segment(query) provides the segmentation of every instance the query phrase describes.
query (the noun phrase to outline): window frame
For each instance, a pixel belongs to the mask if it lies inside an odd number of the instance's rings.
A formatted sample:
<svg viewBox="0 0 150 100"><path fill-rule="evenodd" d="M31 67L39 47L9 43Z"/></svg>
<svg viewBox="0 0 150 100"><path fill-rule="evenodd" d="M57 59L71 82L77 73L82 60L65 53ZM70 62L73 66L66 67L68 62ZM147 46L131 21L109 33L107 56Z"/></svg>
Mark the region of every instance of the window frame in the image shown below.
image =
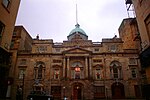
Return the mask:
<svg viewBox="0 0 150 100"><path fill-rule="evenodd" d="M137 65L137 61L136 58L129 58L129 65Z"/></svg>
<svg viewBox="0 0 150 100"><path fill-rule="evenodd" d="M102 69L98 68L94 71L96 71L95 75L97 80L100 80L101 78L101 70Z"/></svg>
<svg viewBox="0 0 150 100"><path fill-rule="evenodd" d="M5 28L5 26L0 20L0 40L2 36Z"/></svg>
<svg viewBox="0 0 150 100"><path fill-rule="evenodd" d="M116 44L113 44L109 46L109 51L112 52L116 52L118 47Z"/></svg>
<svg viewBox="0 0 150 100"><path fill-rule="evenodd" d="M121 63L117 61L113 61L110 65L110 71L111 75L110 73L112 79L121 79L122 77L122 68ZM114 70L115 68L116 72Z"/></svg>
<svg viewBox="0 0 150 100"><path fill-rule="evenodd" d="M54 69L54 79L58 80L59 78L60 80L60 70L58 69Z"/></svg>
<svg viewBox="0 0 150 100"><path fill-rule="evenodd" d="M20 61L20 65L26 65L27 61L27 59L21 59Z"/></svg>
<svg viewBox="0 0 150 100"><path fill-rule="evenodd" d="M45 78L45 63L40 61L39 62L36 62L36 64L34 68L34 79L38 79L40 80ZM41 72L39 73L39 71ZM42 67L40 68L40 67ZM40 73L41 73L41 74Z"/></svg>
<svg viewBox="0 0 150 100"><path fill-rule="evenodd" d="M150 30L148 26L150 26L150 13L145 19L144 21L147 33L149 40L150 42Z"/></svg>
<svg viewBox="0 0 150 100"><path fill-rule="evenodd" d="M2 3L5 8L9 8L11 1L12 0L3 0Z"/></svg>
<svg viewBox="0 0 150 100"><path fill-rule="evenodd" d="M37 51L40 53L44 53L47 52L47 46L40 45L37 47Z"/></svg>
<svg viewBox="0 0 150 100"><path fill-rule="evenodd" d="M43 72L42 74L43 67L44 66L40 65L39 64L38 69L37 79L42 79L43 75L42 76Z"/></svg>
<svg viewBox="0 0 150 100"><path fill-rule="evenodd" d="M98 48L94 48L95 53L96 52L99 52L101 50Z"/></svg>
<svg viewBox="0 0 150 100"><path fill-rule="evenodd" d="M26 69L22 68L19 68L18 79L21 79L19 80L23 79L23 75L25 75Z"/></svg>
<svg viewBox="0 0 150 100"><path fill-rule="evenodd" d="M131 78L137 78L137 68L131 68Z"/></svg>

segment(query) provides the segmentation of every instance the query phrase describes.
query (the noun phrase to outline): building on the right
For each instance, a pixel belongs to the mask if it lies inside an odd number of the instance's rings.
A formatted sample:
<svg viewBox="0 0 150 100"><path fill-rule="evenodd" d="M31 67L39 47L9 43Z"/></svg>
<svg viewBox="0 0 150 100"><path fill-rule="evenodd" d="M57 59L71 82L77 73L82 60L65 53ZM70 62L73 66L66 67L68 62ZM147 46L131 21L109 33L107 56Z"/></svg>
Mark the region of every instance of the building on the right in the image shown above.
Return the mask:
<svg viewBox="0 0 150 100"><path fill-rule="evenodd" d="M134 7L135 12L138 25L139 32L141 39L141 44L142 48L140 53L140 57L139 57L141 62L141 66L143 70L144 69L146 74L146 78L144 80L143 78L143 83L142 87L143 96L147 98L150 98L149 94L150 92L150 1L148 0L126 0L126 5L129 5L130 8L130 5L133 5ZM128 8L127 8L128 11L130 9Z"/></svg>

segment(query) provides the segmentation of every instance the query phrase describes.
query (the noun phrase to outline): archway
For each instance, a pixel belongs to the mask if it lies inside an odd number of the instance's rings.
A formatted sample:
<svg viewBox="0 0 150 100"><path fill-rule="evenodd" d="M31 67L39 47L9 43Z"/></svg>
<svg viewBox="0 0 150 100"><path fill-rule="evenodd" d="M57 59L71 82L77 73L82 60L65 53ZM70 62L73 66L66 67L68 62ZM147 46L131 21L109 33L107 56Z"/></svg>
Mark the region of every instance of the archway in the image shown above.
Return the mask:
<svg viewBox="0 0 150 100"><path fill-rule="evenodd" d="M124 85L122 83L118 82L114 83L113 83L111 87L112 91L112 98L115 99L121 99L125 98L124 87Z"/></svg>

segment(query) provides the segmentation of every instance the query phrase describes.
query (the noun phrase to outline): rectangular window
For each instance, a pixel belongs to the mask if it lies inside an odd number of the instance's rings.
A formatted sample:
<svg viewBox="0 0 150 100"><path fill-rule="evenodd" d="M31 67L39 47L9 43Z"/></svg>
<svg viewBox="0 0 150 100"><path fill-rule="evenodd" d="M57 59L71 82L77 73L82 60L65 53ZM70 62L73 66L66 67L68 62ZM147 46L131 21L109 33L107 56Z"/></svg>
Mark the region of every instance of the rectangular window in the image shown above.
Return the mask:
<svg viewBox="0 0 150 100"><path fill-rule="evenodd" d="M57 69L55 69L54 74L54 79L59 79L60 75L60 71Z"/></svg>
<svg viewBox="0 0 150 100"><path fill-rule="evenodd" d="M100 99L105 97L105 87L103 86L94 86L94 98L96 99Z"/></svg>
<svg viewBox="0 0 150 100"><path fill-rule="evenodd" d="M20 64L21 65L26 65L26 59L21 59Z"/></svg>
<svg viewBox="0 0 150 100"><path fill-rule="evenodd" d="M15 32L13 32L13 36L16 36L17 33Z"/></svg>
<svg viewBox="0 0 150 100"><path fill-rule="evenodd" d="M40 46L37 48L39 53L43 53L47 51L47 46Z"/></svg>
<svg viewBox="0 0 150 100"><path fill-rule="evenodd" d="M102 59L94 59L93 61L94 63L98 63L102 62Z"/></svg>
<svg viewBox="0 0 150 100"><path fill-rule="evenodd" d="M136 68L131 68L131 70L132 78L136 78L137 76L137 72Z"/></svg>
<svg viewBox="0 0 150 100"><path fill-rule="evenodd" d="M99 50L99 48L95 48L95 52L98 52Z"/></svg>
<svg viewBox="0 0 150 100"><path fill-rule="evenodd" d="M95 92L98 93L105 93L105 89L104 86L95 86Z"/></svg>
<svg viewBox="0 0 150 100"><path fill-rule="evenodd" d="M114 52L116 52L117 48L117 46L116 45L112 45L109 47L109 51Z"/></svg>
<svg viewBox="0 0 150 100"><path fill-rule="evenodd" d="M96 79L101 79L101 76L100 69L96 69Z"/></svg>
<svg viewBox="0 0 150 100"><path fill-rule="evenodd" d="M55 60L57 59L53 60L53 63L61 63L61 60Z"/></svg>
<svg viewBox="0 0 150 100"><path fill-rule="evenodd" d="M60 48L56 48L56 52L60 52Z"/></svg>
<svg viewBox="0 0 150 100"><path fill-rule="evenodd" d="M0 40L2 36L2 34L4 30L5 25L0 21Z"/></svg>
<svg viewBox="0 0 150 100"><path fill-rule="evenodd" d="M15 41L13 40L12 39L10 47L11 49L15 47L14 46Z"/></svg>
<svg viewBox="0 0 150 100"><path fill-rule="evenodd" d="M19 72L19 79L23 79L25 73L25 69L20 69Z"/></svg>
<svg viewBox="0 0 150 100"><path fill-rule="evenodd" d="M114 78L118 78L118 68L113 68L113 72Z"/></svg>
<svg viewBox="0 0 150 100"><path fill-rule="evenodd" d="M145 18L145 23L147 31L147 34L149 38L149 42L150 40L150 13L146 19Z"/></svg>
<svg viewBox="0 0 150 100"><path fill-rule="evenodd" d="M129 60L129 64L132 65L136 65L137 64L136 59L137 58L130 58Z"/></svg>
<svg viewBox="0 0 150 100"><path fill-rule="evenodd" d="M10 4L10 0L3 0L3 5L7 8L8 8Z"/></svg>

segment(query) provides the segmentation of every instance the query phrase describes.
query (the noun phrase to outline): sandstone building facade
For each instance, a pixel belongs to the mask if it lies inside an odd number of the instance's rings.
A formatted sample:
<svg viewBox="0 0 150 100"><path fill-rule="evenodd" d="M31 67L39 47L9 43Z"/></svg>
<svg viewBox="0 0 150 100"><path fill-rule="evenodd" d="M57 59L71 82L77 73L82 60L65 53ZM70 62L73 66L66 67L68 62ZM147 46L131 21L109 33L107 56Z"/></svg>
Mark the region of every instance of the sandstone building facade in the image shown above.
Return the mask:
<svg viewBox="0 0 150 100"><path fill-rule="evenodd" d="M41 91L40 93L47 95L53 95L54 99L59 100L66 97L70 100L85 100L87 99L94 100L102 98L141 98L140 87L140 82L139 75L140 65L138 57L139 49L136 45L140 42L138 41L133 41L131 37L130 44L134 46L126 45L130 42L124 38L123 42L122 35L125 29L125 25L123 21L120 27L120 38L116 37L102 39L102 42L92 42L92 40L88 40L87 34L81 29L79 24L76 24L74 29L67 35L68 40L66 40L61 43L54 43L52 39L47 39L41 40L38 35L35 39L31 38L27 31L21 26L16 26L15 30L16 36L12 38L14 44L11 48L13 54L12 58L17 60L13 60L15 73L14 82L12 88L13 98L18 98L18 90L21 88L24 100L29 94ZM19 30L25 30L23 31L17 31Z"/></svg>
<svg viewBox="0 0 150 100"><path fill-rule="evenodd" d="M0 99L7 98L5 97L9 98L10 96L9 90L8 87L12 82L12 77L11 73L9 73L11 67L10 62L10 56L11 54L9 52L11 41L12 35L14 28L17 14L20 2L20 0L0 0L0 81L1 79L0 84Z"/></svg>
<svg viewBox="0 0 150 100"><path fill-rule="evenodd" d="M143 96L147 97L145 98L150 98L149 94L150 86L150 4L149 0L126 0L126 4L127 3L134 6L135 11L136 15L136 17L138 25L139 32L141 39L141 46L142 48L140 54L141 65L142 69L142 73L146 73L146 77L143 78Z"/></svg>

